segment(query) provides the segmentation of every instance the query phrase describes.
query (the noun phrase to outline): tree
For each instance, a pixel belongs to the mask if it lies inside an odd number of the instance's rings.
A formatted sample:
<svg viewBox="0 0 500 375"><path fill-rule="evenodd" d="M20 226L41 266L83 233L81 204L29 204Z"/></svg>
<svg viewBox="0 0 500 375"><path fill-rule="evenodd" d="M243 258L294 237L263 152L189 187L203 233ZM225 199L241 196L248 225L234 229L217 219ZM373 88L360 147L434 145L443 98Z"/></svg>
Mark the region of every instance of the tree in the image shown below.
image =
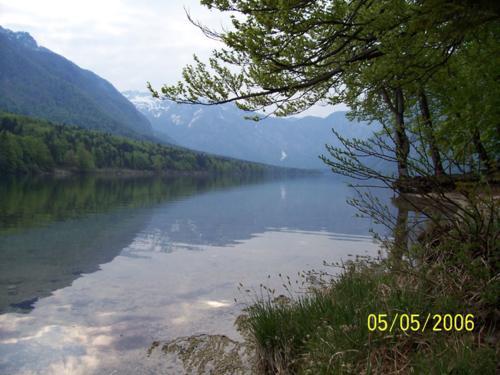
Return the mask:
<svg viewBox="0 0 500 375"><path fill-rule="evenodd" d="M76 147L76 156L79 169L83 171L91 170L95 168L95 164L93 156L85 147L82 143L78 143Z"/></svg>
<svg viewBox="0 0 500 375"><path fill-rule="evenodd" d="M23 156L22 149L17 140L15 136L8 132L2 131L0 134L0 171L2 170L8 173L17 173L24 170Z"/></svg>
<svg viewBox="0 0 500 375"><path fill-rule="evenodd" d="M420 129L426 129L422 138L430 152L435 174L442 174L444 170L435 134L435 122L427 93L429 80L443 77L443 69L450 67L450 60L468 44L475 33L484 32L498 23L499 7L483 2L432 0L423 1L313 0L276 1L264 0L203 0L202 4L230 14L233 29L219 33L192 21L209 37L221 41L225 47L214 51L207 64L195 57L194 65L189 65L182 70L184 81L172 86L163 86L160 93L149 86L154 96L171 99L177 102L210 105L234 101L241 108L247 110L271 110L274 115L282 116L300 112L319 102L330 104L345 103L354 109L358 108L370 120L376 120L380 110L391 113L392 117L386 130L394 145L395 160L400 178L410 176L408 158L411 152L406 121L415 109L411 104L418 98L421 114Z"/></svg>
<svg viewBox="0 0 500 375"><path fill-rule="evenodd" d="M416 202L401 194L407 205L399 207L397 217L389 218L386 210L369 194L352 201L361 211L394 229L395 265L401 261L408 242L408 229L422 228L408 216L411 210L432 221L443 234L452 226L467 239L482 244L481 254L491 254L490 241L484 238L495 238L496 227L490 224L499 214L496 204L469 199L488 189L478 182L495 177L500 159L499 124L499 72L500 6L486 1L450 0L301 0L283 1L261 0L201 0L202 4L230 14L233 29L221 32L213 31L190 19L207 36L223 43L223 47L215 51L206 63L194 56L194 64L184 67L182 83L164 86L158 92L148 83L153 96L184 103L211 105L233 102L241 109L281 116L299 113L320 102L332 105L342 103L349 105L351 118L382 124L382 129L367 140L347 139L333 130L343 147L326 146L329 156L322 158L334 172L364 180L376 180L400 193L417 192L425 199ZM472 188L458 191L465 206L458 204L457 198L447 194L447 190L457 187L456 181L469 182L474 181ZM218 160L213 167L222 171L223 165ZM477 230L459 232L463 226ZM491 207L493 214L485 214L485 207ZM258 114L251 117L257 121L265 115ZM381 170L379 164L390 167Z"/></svg>
<svg viewBox="0 0 500 375"><path fill-rule="evenodd" d="M21 142L23 153L23 158L27 167L36 168L47 171L52 169L54 165L54 161L50 152L49 148L43 143L41 139L30 136L26 136L21 138Z"/></svg>

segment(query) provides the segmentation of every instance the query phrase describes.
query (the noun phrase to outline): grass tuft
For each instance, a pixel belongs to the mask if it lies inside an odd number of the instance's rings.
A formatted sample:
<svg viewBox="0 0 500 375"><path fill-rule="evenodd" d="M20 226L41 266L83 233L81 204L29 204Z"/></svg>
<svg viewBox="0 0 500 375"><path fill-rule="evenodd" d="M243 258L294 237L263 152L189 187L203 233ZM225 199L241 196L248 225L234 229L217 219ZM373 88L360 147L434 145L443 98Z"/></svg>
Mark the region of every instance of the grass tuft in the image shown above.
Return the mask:
<svg viewBox="0 0 500 375"><path fill-rule="evenodd" d="M414 257L429 259L431 250L433 262L422 262L416 268L414 262L402 263L398 269L393 269L386 262L372 263L362 262L347 264L340 276L325 284L312 286L309 292L285 303L270 298L261 298L247 309L246 330L257 351L261 372L272 374L495 374L497 369L496 359L499 353L498 314L499 279L497 271L490 260L486 261L476 257L468 244L447 242L432 249L418 244L412 249ZM433 332L431 324L425 332L405 332L395 328L392 332L369 332L367 325L368 314L387 314L389 318L402 313L419 314L424 317L428 314L475 314L475 329L471 332L454 330Z"/></svg>

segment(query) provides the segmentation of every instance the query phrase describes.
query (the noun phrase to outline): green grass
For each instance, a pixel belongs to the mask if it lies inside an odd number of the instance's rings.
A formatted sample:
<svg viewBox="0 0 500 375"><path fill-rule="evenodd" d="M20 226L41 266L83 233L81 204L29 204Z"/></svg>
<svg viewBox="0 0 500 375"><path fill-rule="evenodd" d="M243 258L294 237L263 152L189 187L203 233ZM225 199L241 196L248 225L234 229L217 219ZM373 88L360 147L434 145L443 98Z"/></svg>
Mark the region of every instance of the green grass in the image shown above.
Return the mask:
<svg viewBox="0 0 500 375"><path fill-rule="evenodd" d="M326 287L315 288L308 294L287 303L273 302L272 298L261 299L248 308L248 316L245 326L256 348L262 372L272 374L376 374L405 373L426 374L496 374L496 348L478 338L478 331L472 332L410 332L406 335L399 330L388 332L368 332L367 319L369 314L387 313L390 318L397 313L419 314L436 313L465 313L471 308L464 303L464 295L456 292L447 284L438 288L421 274L412 274L409 269L404 272L390 272L384 264L352 265ZM421 268L422 272L431 273L431 279L437 276L428 270ZM491 329L483 332L492 335Z"/></svg>
<svg viewBox="0 0 500 375"><path fill-rule="evenodd" d="M306 274L307 291L290 300L274 297L274 290L265 288L267 296L258 298L247 310L247 315L240 325L245 337L255 349L260 370L268 374L475 374L486 375L500 373L497 359L500 355L500 336L498 310L500 303L500 201L491 195L470 194L461 216L457 214L446 221L428 222L409 247L403 241L400 249L396 243L386 243L388 258L379 261L361 260L347 264L339 275L326 282L315 282L325 275L314 271ZM436 314L442 317L446 314L465 316L472 313L474 325L468 330L463 327L445 327L435 320ZM425 331L418 328L401 330L396 316L418 314L421 328L429 315ZM382 330L368 330L369 314L386 314L387 327Z"/></svg>

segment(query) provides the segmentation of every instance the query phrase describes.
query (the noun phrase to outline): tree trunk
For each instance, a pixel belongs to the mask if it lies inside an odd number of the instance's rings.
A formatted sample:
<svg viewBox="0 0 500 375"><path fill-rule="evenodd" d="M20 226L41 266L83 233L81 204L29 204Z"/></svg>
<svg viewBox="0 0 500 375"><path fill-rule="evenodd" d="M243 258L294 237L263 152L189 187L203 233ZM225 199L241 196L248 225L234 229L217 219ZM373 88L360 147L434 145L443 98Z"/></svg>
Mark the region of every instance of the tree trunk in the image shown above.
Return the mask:
<svg viewBox="0 0 500 375"><path fill-rule="evenodd" d="M477 127L473 129L472 136L472 140L477 152L479 156L479 159L482 164L483 165L487 167L488 172L493 172L493 164L489 156L480 139L480 133L478 128Z"/></svg>
<svg viewBox="0 0 500 375"><path fill-rule="evenodd" d="M394 90L395 100L395 131L396 149L396 153L398 164L398 174L400 179L408 177L408 165L407 165L410 148L409 141L407 137L405 129L404 116L404 99L403 92L401 88L397 88Z"/></svg>
<svg viewBox="0 0 500 375"><path fill-rule="evenodd" d="M434 169L434 174L437 176L443 175L444 171L441 159L436 140L434 135L433 126L432 122L429 108L427 98L423 90L419 93L419 103L420 109L426 129L426 138L428 139L430 151Z"/></svg>
<svg viewBox="0 0 500 375"><path fill-rule="evenodd" d="M384 100L394 115L395 117L394 137L396 150L395 151L397 162L399 181L404 180L408 175L408 169L407 162L410 148L405 129L404 116L404 98L402 88L396 88L394 91L394 105L386 89L382 88L381 92Z"/></svg>
<svg viewBox="0 0 500 375"><path fill-rule="evenodd" d="M389 254L389 262L394 270L400 268L403 256L407 254L408 248L408 225L409 211L407 207L403 204L398 206L398 210L396 220L396 224L393 230L394 240L393 246Z"/></svg>

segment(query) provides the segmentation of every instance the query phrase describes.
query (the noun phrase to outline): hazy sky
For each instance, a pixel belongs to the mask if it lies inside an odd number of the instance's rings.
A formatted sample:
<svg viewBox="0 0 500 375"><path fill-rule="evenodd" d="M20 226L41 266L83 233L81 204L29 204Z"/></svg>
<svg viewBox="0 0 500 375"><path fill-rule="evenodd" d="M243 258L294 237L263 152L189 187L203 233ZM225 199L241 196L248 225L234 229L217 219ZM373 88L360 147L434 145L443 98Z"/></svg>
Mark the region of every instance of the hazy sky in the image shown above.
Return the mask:
<svg viewBox="0 0 500 375"><path fill-rule="evenodd" d="M147 80L157 87L164 83L175 83L181 76L181 68L192 60L193 52L202 58L208 56L211 50L217 46L216 42L206 38L197 28L188 22L185 13L185 8L189 10L192 16L206 25L220 30L224 25L228 25L228 16L199 5L199 0L15 0L0 0L0 25L15 31L28 31L40 44L64 56L84 68L91 70L109 81L121 91L132 89L144 90ZM323 116L331 112L331 107L317 107L307 113Z"/></svg>

